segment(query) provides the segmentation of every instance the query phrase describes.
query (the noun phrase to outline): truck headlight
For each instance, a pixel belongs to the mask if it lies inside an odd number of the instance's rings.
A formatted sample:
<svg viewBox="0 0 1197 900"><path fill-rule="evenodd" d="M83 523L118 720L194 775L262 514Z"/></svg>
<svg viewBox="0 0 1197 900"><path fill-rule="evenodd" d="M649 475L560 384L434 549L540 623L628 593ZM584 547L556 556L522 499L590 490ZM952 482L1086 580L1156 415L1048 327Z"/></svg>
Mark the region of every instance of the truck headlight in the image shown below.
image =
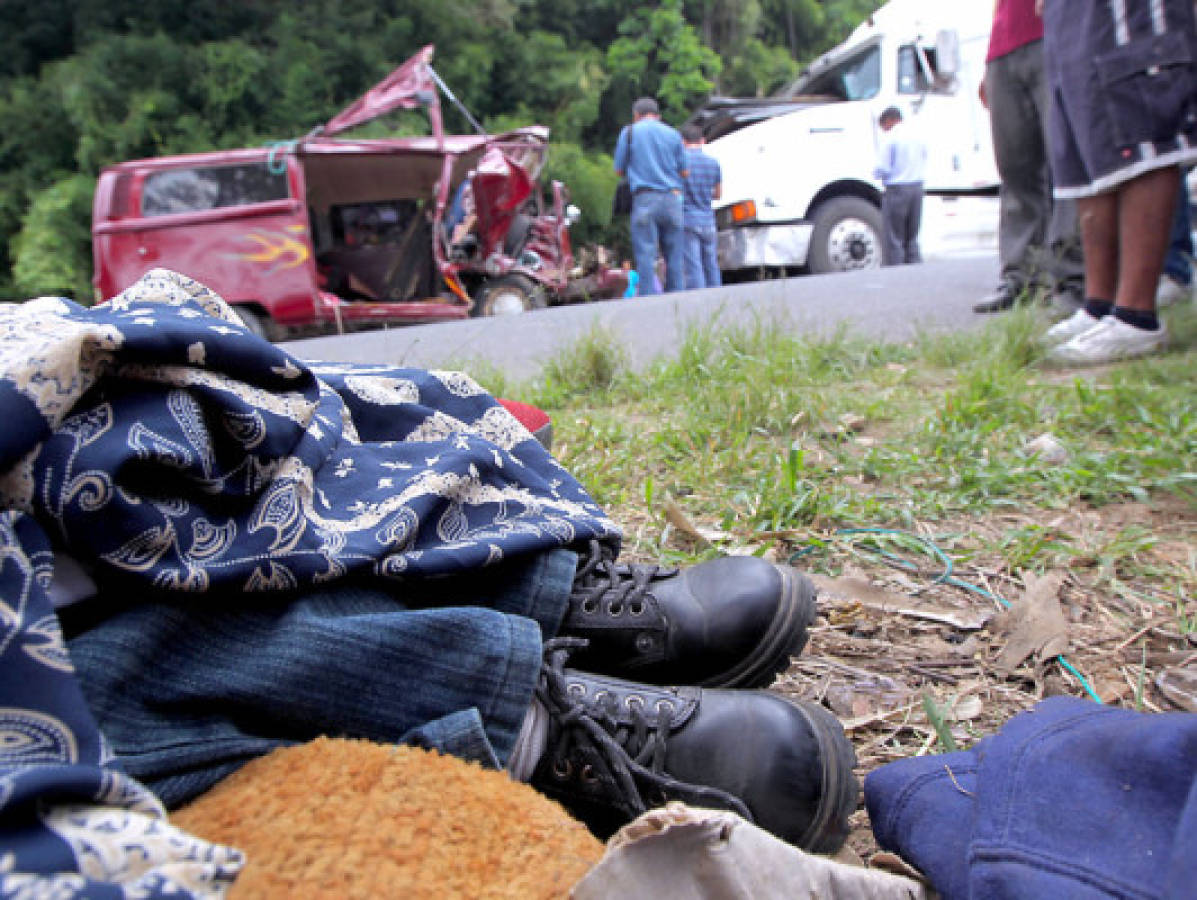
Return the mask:
<svg viewBox="0 0 1197 900"><path fill-rule="evenodd" d="M729 206L729 215L731 223L736 224L746 224L755 221L757 217L756 203L752 200L746 200Z"/></svg>
<svg viewBox="0 0 1197 900"><path fill-rule="evenodd" d="M755 201L746 200L719 209L716 214L716 223L718 228L723 229L740 225L745 225L756 221L757 217Z"/></svg>

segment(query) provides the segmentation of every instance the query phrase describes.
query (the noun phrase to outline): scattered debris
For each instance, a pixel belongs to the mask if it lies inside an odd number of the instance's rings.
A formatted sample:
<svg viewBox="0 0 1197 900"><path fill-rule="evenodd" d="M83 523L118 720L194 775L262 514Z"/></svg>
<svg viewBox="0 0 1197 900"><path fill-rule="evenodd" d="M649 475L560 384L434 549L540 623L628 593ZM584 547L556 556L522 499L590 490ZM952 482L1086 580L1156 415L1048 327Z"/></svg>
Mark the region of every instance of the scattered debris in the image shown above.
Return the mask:
<svg viewBox="0 0 1197 900"><path fill-rule="evenodd" d="M1030 456L1034 456L1051 465L1061 465L1068 460L1069 454L1066 448L1050 433L1044 433L1026 443L1023 448L1024 452Z"/></svg>
<svg viewBox="0 0 1197 900"><path fill-rule="evenodd" d="M1009 673L1034 654L1039 661L1068 652L1068 622L1059 601L1059 593L1063 579L1057 575L1041 577L1029 575L1025 577L1027 586L1023 598L1009 610L998 614L990 625L999 633L1010 632L1010 638L995 660L994 665L998 670Z"/></svg>
<svg viewBox="0 0 1197 900"><path fill-rule="evenodd" d="M1186 666L1166 669L1157 676L1155 683L1164 697L1181 710L1197 713L1197 656Z"/></svg>
<svg viewBox="0 0 1197 900"><path fill-rule="evenodd" d="M875 587L865 579L858 577L829 578L815 575L813 579L821 596L855 600L861 605L880 612L939 622L967 631L974 631L983 628L993 615L993 611L984 609L978 610L970 606L957 609L914 601L910 597L900 596Z"/></svg>
<svg viewBox="0 0 1197 900"><path fill-rule="evenodd" d="M662 508L667 522L675 529L691 541L706 549L712 547L716 541L726 541L732 536L724 531L712 528L701 528L695 525L685 513L675 499L667 492L662 502Z"/></svg>
<svg viewBox="0 0 1197 900"><path fill-rule="evenodd" d="M732 540L776 561L797 565L817 581L819 613L805 650L771 688L779 693L820 702L835 711L855 746L859 777L888 762L942 750L937 733L925 713L922 697L930 695L956 746L968 748L1050 693L1086 696L1090 687L1105 703L1153 711L1197 710L1197 524L1191 504L1162 496L1149 503L1127 502L1092 508L1006 510L937 521L932 528L915 522L911 531L934 540L948 559L902 567L876 549L884 546L906 555L902 542L882 537L869 549L808 527L734 535ZM1012 571L1000 552L1002 535L1035 527L1068 536L1077 553L1061 556L1043 577ZM1133 572L1119 572L1107 549L1130 526L1163 538L1138 550ZM849 845L871 863L877 850L864 808L852 816ZM653 539L629 542L644 560L659 558L660 520L636 533ZM619 511L619 521L644 521L644 510ZM999 619L999 597L1013 601L1011 610ZM943 577L950 560L951 578Z"/></svg>

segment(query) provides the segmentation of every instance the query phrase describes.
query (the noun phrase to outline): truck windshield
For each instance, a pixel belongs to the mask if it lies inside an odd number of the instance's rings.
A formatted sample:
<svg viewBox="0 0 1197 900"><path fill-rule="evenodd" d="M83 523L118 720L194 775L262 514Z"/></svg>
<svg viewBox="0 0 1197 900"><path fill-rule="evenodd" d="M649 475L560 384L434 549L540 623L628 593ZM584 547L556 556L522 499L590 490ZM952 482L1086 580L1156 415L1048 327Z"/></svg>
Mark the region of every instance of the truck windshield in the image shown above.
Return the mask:
<svg viewBox="0 0 1197 900"><path fill-rule="evenodd" d="M871 99L879 93L881 84L881 48L875 44L869 48L838 63L829 69L799 80L794 89L794 94L827 96L849 101Z"/></svg>
<svg viewBox="0 0 1197 900"><path fill-rule="evenodd" d="M142 198L142 216L157 216L266 202L288 198L287 174L272 172L262 163L243 164L166 170L152 174L145 181Z"/></svg>

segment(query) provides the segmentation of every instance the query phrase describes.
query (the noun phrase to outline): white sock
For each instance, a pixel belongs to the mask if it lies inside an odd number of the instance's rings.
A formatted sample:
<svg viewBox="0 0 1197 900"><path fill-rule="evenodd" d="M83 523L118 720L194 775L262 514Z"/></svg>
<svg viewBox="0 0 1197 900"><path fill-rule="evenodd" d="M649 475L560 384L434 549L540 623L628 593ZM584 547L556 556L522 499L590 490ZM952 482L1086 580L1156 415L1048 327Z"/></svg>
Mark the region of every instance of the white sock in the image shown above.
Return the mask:
<svg viewBox="0 0 1197 900"><path fill-rule="evenodd" d="M536 698L533 698L518 735L506 769L514 779L525 783L529 781L546 747L549 721L547 711Z"/></svg>

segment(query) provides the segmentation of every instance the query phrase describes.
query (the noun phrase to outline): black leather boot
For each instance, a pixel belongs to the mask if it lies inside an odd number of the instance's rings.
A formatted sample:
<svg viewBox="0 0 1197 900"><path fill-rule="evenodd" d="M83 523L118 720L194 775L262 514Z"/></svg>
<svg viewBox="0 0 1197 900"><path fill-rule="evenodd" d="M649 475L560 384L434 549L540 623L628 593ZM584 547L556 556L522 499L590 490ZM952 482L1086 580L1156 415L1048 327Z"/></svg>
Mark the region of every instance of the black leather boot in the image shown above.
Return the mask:
<svg viewBox="0 0 1197 900"><path fill-rule="evenodd" d="M1024 294L1024 288L1015 283L1002 281L993 292L975 303L972 308L974 312L983 314L1001 312L1012 308L1019 303Z"/></svg>
<svg viewBox="0 0 1197 900"><path fill-rule="evenodd" d="M581 558L568 609L559 632L564 637L584 637L590 644L576 654L572 664L581 669L649 683L749 688L767 686L804 646L815 615L815 590L809 579L790 567L777 566L755 557L724 557L681 570L648 565L619 565L614 562L613 551L595 541Z"/></svg>
<svg viewBox="0 0 1197 900"><path fill-rule="evenodd" d="M838 721L819 704L791 701L766 691L733 691L654 687L568 670L563 665L578 641L559 639L546 643L546 660L535 696L549 714L548 743L530 781L535 788L560 802L603 839L647 809L675 800L702 807L732 810L789 843L814 852L835 852L848 835L847 817L856 809L859 787L853 772L856 757Z"/></svg>

